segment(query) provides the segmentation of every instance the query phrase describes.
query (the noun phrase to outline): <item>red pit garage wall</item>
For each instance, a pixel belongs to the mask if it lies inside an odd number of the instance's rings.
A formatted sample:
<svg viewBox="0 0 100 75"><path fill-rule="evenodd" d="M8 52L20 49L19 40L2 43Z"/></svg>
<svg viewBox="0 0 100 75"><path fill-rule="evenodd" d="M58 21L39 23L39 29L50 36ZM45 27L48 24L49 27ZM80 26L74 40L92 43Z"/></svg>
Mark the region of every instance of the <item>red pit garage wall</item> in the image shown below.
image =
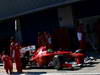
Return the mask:
<svg viewBox="0 0 100 75"><path fill-rule="evenodd" d="M55 34L54 34L57 39L57 43L59 47L66 49L68 49L72 47L72 46L76 46L71 44L73 43L73 39L72 35L74 35L73 32L74 24L73 26L73 21L72 10L71 6L62 6L58 8L57 7L58 13L58 20L60 28L59 27L56 31L55 29ZM61 40L61 38L62 38L62 39Z"/></svg>

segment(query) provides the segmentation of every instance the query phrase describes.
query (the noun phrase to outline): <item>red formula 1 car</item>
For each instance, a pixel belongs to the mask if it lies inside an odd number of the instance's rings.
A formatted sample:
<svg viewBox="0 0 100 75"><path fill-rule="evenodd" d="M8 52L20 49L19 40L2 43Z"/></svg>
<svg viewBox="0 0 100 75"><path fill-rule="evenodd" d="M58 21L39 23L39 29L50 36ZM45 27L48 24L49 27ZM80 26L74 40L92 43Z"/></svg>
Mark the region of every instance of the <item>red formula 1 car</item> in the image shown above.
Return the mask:
<svg viewBox="0 0 100 75"><path fill-rule="evenodd" d="M36 67L51 67L51 66L57 69L67 68L71 68L70 69L74 67L79 66L83 59L84 59L85 55L81 53L73 53L70 51L66 51L62 50L54 51L50 49L48 49L47 51L46 46L41 46L41 47L37 49L34 53L35 54L31 57L30 62L31 62L31 66L34 65Z"/></svg>

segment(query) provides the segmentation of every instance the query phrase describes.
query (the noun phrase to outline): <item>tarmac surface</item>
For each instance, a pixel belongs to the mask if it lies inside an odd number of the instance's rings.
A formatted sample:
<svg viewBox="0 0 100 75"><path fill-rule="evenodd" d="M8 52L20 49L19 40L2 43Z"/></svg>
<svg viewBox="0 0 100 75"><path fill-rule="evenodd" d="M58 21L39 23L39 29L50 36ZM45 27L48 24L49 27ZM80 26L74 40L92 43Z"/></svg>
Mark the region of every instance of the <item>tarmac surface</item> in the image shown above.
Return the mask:
<svg viewBox="0 0 100 75"><path fill-rule="evenodd" d="M23 72L24 73L17 73L16 69L15 64L13 64L14 66L14 71L13 69L14 73L11 75L17 75L15 74L20 75L92 75L90 74L96 75L100 75L100 59L97 59L92 66L87 66L80 68L76 70L70 70L66 69L62 70L58 70L49 68L41 69L40 68L34 69L36 68L32 69L34 68L30 69L32 68L28 69L24 69ZM2 64L0 64L0 75L7 75L4 69Z"/></svg>

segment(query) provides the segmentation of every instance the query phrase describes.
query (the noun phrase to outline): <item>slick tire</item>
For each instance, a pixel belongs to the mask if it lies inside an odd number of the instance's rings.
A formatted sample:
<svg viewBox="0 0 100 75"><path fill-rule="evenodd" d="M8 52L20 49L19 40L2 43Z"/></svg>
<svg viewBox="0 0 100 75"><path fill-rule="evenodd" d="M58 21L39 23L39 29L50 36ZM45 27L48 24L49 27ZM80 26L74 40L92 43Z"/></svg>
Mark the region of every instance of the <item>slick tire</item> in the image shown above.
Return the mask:
<svg viewBox="0 0 100 75"><path fill-rule="evenodd" d="M53 59L54 68L58 70L59 70L63 69L61 67L61 63L58 55L55 55Z"/></svg>

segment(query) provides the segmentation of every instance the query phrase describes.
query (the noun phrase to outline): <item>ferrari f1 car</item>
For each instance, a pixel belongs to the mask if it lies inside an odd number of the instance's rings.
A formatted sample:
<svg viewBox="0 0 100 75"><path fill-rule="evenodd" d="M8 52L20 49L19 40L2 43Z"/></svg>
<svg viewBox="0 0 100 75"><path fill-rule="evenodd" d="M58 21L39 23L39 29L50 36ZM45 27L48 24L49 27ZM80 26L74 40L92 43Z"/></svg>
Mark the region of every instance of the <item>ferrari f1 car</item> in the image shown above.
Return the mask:
<svg viewBox="0 0 100 75"><path fill-rule="evenodd" d="M32 55L33 56L27 56L29 57L25 56L24 55L23 64L24 69L28 64L30 67L53 67L57 69L61 69L65 68L70 69L79 68L84 64L88 64L89 63L90 64L93 60L94 62L93 58L89 58L89 56L87 60L87 56L83 53L79 52L82 50L80 49L76 50L74 53L70 51L60 50L55 51L51 49L47 49L46 46L41 46L41 47L34 51Z"/></svg>
<svg viewBox="0 0 100 75"><path fill-rule="evenodd" d="M63 69L64 68L73 69L77 67L81 67L84 63L85 64L86 61L83 60L86 60L86 55L82 53L78 52L82 49L75 51L77 52L72 53L74 52L61 50L54 51L51 49L47 49L46 46L42 46L39 48L35 51L34 50L33 57L32 55L29 61L30 62L30 66L37 67L53 67L57 69ZM89 61L88 63L90 63ZM92 63L92 60L91 61Z"/></svg>

